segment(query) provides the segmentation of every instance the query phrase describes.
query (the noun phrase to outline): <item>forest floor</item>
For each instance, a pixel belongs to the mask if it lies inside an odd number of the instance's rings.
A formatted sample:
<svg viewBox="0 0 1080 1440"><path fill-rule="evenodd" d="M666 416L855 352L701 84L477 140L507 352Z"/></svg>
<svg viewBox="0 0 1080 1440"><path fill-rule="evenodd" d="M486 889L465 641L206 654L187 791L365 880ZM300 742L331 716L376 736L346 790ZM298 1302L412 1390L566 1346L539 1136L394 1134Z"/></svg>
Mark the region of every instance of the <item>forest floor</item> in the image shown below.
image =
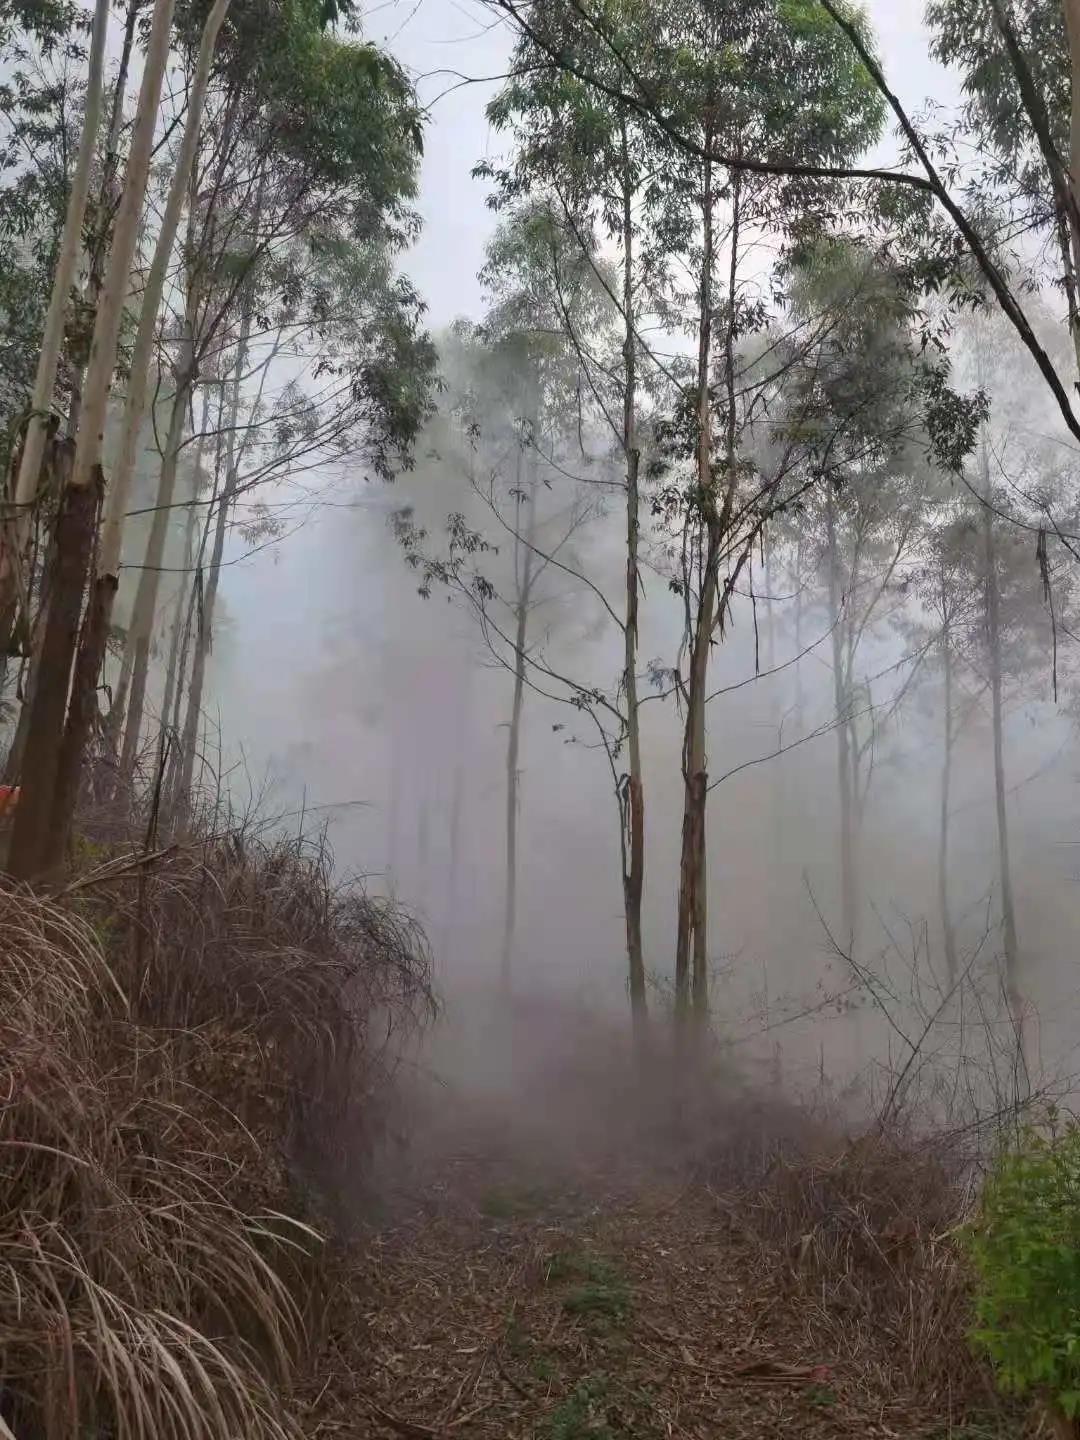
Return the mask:
<svg viewBox="0 0 1080 1440"><path fill-rule="evenodd" d="M359 1325L363 1334L340 1335L311 1433L438 1440L503 1437L507 1440L649 1440L653 1437L921 1437L925 1440L980 1440L1005 1433L995 1424L906 1393L897 1382L896 1338L860 1324L845 1344L843 1328L795 1278L791 1264L762 1248L718 1190L699 1179L656 1178L624 1166L552 1164L534 1152L508 1149L481 1132L447 1146L398 1187L361 1247Z"/></svg>

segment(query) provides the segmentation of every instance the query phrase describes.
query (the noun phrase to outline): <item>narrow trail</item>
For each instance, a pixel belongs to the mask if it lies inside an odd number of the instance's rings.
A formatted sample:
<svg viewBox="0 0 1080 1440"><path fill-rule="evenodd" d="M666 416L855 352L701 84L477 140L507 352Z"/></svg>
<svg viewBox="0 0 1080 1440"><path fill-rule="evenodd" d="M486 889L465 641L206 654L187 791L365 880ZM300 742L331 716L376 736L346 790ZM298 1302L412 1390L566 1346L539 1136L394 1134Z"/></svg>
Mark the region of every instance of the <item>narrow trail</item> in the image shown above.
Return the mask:
<svg viewBox="0 0 1080 1440"><path fill-rule="evenodd" d="M557 1163L533 1150L509 1149L481 1131L431 1154L386 1200L385 1217L365 1236L359 1277L363 1334L343 1337L337 1360L352 1371L347 1388L334 1376L335 1413L325 1415L326 1435L500 1440L648 1440L652 1437L942 1437L971 1433L954 1427L947 1416L922 1414L891 1384L888 1337L862 1338L857 1354L835 1353L838 1328L795 1280L791 1264L766 1254L712 1187L593 1164Z"/></svg>

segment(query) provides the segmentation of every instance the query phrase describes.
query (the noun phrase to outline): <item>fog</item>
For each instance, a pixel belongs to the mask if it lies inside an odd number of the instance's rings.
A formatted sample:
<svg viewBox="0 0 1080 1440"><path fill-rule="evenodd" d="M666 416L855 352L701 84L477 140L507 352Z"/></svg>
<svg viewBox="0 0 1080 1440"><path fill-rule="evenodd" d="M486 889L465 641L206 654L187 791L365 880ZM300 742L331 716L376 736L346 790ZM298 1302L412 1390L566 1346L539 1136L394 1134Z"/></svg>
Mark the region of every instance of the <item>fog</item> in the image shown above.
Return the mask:
<svg viewBox="0 0 1080 1440"><path fill-rule="evenodd" d="M1080 1440L1076 1249L1080 1160L1080 199L1080 6L1000 0L210 0L9 6L0 31L0 456L8 496L0 536L0 920L6 1206L0 1207L0 1439L82 1433L259 1440L339 1434L576 1440L662 1435L1065 1435Z"/></svg>
<svg viewBox="0 0 1080 1440"><path fill-rule="evenodd" d="M221 761L231 799L300 826L325 825L340 867L411 906L426 924L450 1017L497 976L505 878L506 743L513 677L493 660L466 605L439 585L425 600L388 523L393 512L409 505L438 533L442 519L462 504L462 472L441 457L428 431L417 446L417 465L388 488L349 468L310 483L311 503L289 510L286 538L254 554L234 540L222 584L224 615L213 644L211 715L220 716ZM737 600L729 633L712 655L712 689L733 688L708 705L709 779L727 776L711 795L708 821L712 1011L717 1034L744 1072L808 1093L825 1083L835 1094L871 1060L891 1066L906 1043L890 1032L893 1018L937 1008L924 991L945 986L937 894L940 682L901 660L909 646L890 620L871 627L858 668L874 677L875 736L858 859L864 907L856 958L878 985L857 985L837 943L841 937L837 844L836 750L825 610L819 593L796 622L790 583L771 606ZM617 1018L625 1013L625 937L618 853L619 816L609 769L582 716L531 693L525 701L520 769L520 873L514 985ZM367 33L391 44L432 102L420 201L425 233L402 263L427 301L435 334L460 317L480 320L486 300L477 276L494 222L471 165L498 149L482 115L496 81L457 86L454 75L499 76L510 39L483 8L428 1L371 7ZM1037 1068L1044 1074L1071 1074L1077 892L1075 731L1067 703L1053 705L1048 662L1007 705L1008 802L1024 985L1036 1015ZM981 700L958 738L952 802L952 903L963 962L994 985L1001 945L989 721ZM648 833L643 943L654 1009L670 1005L682 792L679 771L681 720L673 697L648 702L642 711ZM926 38L912 11L879 0L870 8L907 102L955 100L956 79L926 61ZM573 624L551 643L569 666L607 686L618 678L620 638L566 587ZM683 610L656 569L646 576L640 656L671 666L679 648ZM617 501L611 515L587 526L590 571L617 603L621 545ZM1009 391L1027 434L1051 423L1026 357L1015 356L1024 392ZM1017 426L1016 413L993 419L1001 436ZM999 330L994 351L1008 354L1016 342ZM808 654L795 666L797 622ZM881 142L879 161L894 158L893 141ZM955 1020L942 1052L957 1048Z"/></svg>

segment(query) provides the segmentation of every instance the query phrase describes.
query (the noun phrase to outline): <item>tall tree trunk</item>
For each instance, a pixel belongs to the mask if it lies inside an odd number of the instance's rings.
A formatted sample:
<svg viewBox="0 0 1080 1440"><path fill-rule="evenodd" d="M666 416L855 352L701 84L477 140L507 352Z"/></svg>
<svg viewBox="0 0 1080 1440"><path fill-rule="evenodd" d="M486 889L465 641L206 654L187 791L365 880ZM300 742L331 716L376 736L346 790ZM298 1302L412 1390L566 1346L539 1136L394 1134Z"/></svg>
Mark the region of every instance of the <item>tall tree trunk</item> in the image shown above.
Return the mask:
<svg viewBox="0 0 1080 1440"><path fill-rule="evenodd" d="M530 465L533 471L525 504L529 507L524 546L516 539L519 561L515 605L515 657L513 697L509 727L506 761L506 870L500 975L504 991L508 993L511 987L516 930L518 865L517 861L520 796L520 745L525 683L527 633L534 569L536 522L536 493L535 446Z"/></svg>
<svg viewBox="0 0 1080 1440"><path fill-rule="evenodd" d="M951 990L957 984L959 972L955 931L950 908L948 880L949 868L949 822L953 741L952 704L952 652L949 602L944 567L941 574L940 598L943 622L941 636L943 683L943 752L941 778L939 850L938 859L938 879L939 903L948 981Z"/></svg>
<svg viewBox="0 0 1080 1440"><path fill-rule="evenodd" d="M190 592L189 576L193 575L195 554L194 540L197 518L194 492L192 502L187 508L182 547L182 573L173 604L173 616L165 674L165 686L161 714L162 726L169 729L175 728L173 717L178 693L182 686L183 669L181 663L182 637L185 626L185 602ZM200 426L193 465L193 489L197 489L209 411L209 393L204 396Z"/></svg>
<svg viewBox="0 0 1080 1440"><path fill-rule="evenodd" d="M456 946L459 896L460 854L465 787L465 767L460 745L453 775L448 832L449 853L448 857L446 899L442 928L443 934L443 955L448 958Z"/></svg>
<svg viewBox="0 0 1080 1440"><path fill-rule="evenodd" d="M109 753L119 759L119 748L130 685L134 659L133 648L125 642L121 658L120 671L112 695L104 726L104 736L106 747Z"/></svg>
<svg viewBox="0 0 1080 1440"><path fill-rule="evenodd" d="M633 190L625 118L621 123L623 174L623 247L624 375L623 444L626 466L626 495L627 542L623 688L626 707L628 771L623 814L622 865L629 990L634 1031L639 1050L645 1047L648 1018L642 924L642 908L645 866L645 807L641 751L637 660L639 639L640 535L639 451L636 429L636 342L632 197Z"/></svg>
<svg viewBox="0 0 1080 1440"><path fill-rule="evenodd" d="M796 542L795 557L795 654L801 657L804 648L803 639L803 542L801 534ZM805 699L804 692L802 658L795 661L795 703L794 714L797 736L801 737L804 732Z"/></svg>
<svg viewBox="0 0 1080 1440"><path fill-rule="evenodd" d="M695 1021L705 1021L708 1011L707 938L707 863L705 826L708 788L705 707L711 639L715 619L716 581L709 579L700 605L695 630L688 689L687 716L684 755L684 798L677 942L676 991L677 1010L679 999L680 958L682 962L683 1004L681 1018L688 1018L687 1001L692 1008ZM713 569L711 541L706 569ZM687 967L690 993L686 995Z"/></svg>
<svg viewBox="0 0 1080 1440"><path fill-rule="evenodd" d="M699 300L698 352L696 378L697 398L697 468L699 525L705 534L704 558L700 570L698 607L692 630L682 758L684 800L679 879L675 981L676 1023L685 1026L692 1009L696 1019L707 1017L707 918L705 824L708 781L707 774L705 708L709 657L715 618L718 563L715 484L712 472L712 427L710 397L711 346L713 313L714 203L711 160L705 159L702 199L703 223L703 253Z"/></svg>
<svg viewBox="0 0 1080 1440"><path fill-rule="evenodd" d="M6 784L17 785L23 772L23 762L33 709L32 701L40 665L40 655L47 613L48 584L56 571L56 536L54 524L53 532L46 541L44 562L41 568L41 590L36 611L34 615L21 677L23 689L18 720L0 779ZM52 458L53 441L46 455Z"/></svg>
<svg viewBox="0 0 1080 1440"><path fill-rule="evenodd" d="M128 642L133 652L132 676L120 760L121 781L129 782L133 777L139 751L158 595L169 527L172 519L172 505L191 389L191 368L178 368L165 449L148 542L134 602ZM185 348L190 348L190 335Z"/></svg>
<svg viewBox="0 0 1080 1440"><path fill-rule="evenodd" d="M1064 0L1063 7L1070 54L1071 84L1071 110L1069 176L1075 205L1080 194L1080 173L1077 173L1080 166L1080 0Z"/></svg>
<svg viewBox="0 0 1080 1440"><path fill-rule="evenodd" d="M102 107L104 59L110 10L108 0L97 0L93 25L84 118L52 286L30 404L30 413L17 469L13 495L15 514L14 523L0 531L0 628L5 638L10 632L15 604L29 605L29 586L21 573L31 510L37 497L51 409L63 338L66 312L82 242L82 231Z"/></svg>
<svg viewBox="0 0 1080 1440"><path fill-rule="evenodd" d="M776 735L778 748L782 738L782 722L775 678L777 659L773 556L772 545L766 545L764 561L764 577L766 589L765 614L766 632L765 655L765 671L770 676L769 695L769 710L770 732ZM772 768L770 794L770 845L772 856L770 871L782 881L782 872L785 855L785 824L788 814L787 797L787 776L783 758L778 763Z"/></svg>
<svg viewBox="0 0 1080 1440"><path fill-rule="evenodd" d="M781 755L769 768L769 848L767 858L766 896L769 943L775 951L786 945L788 857L788 830L797 833L796 816L791 781L785 758ZM768 689L769 730L779 750L784 742L784 718L781 711L777 653L777 627L775 595L776 577L772 544L763 539L765 550L763 570L766 590L765 611L765 671L770 677L766 682ZM782 1044L777 1038L774 1050L777 1089L782 1075Z"/></svg>
<svg viewBox="0 0 1080 1440"><path fill-rule="evenodd" d="M826 485L827 555L835 720L837 744L837 770L839 805L839 850L841 894L842 938L848 954L854 955L857 941L857 913L858 901L854 836L855 804L851 750L851 697L847 656L845 652L842 621L845 602L836 524L835 501L831 487Z"/></svg>
<svg viewBox="0 0 1080 1440"><path fill-rule="evenodd" d="M229 506L223 496L216 519L214 547L212 551L208 578L205 582L200 570L194 583L200 588L201 597L196 597L197 617L191 679L189 685L183 730L180 739L179 777L176 792L176 816L178 825L185 825L190 815L195 762L207 663L212 643L212 613L217 591L217 581L228 523Z"/></svg>
<svg viewBox="0 0 1080 1440"><path fill-rule="evenodd" d="M458 936L458 913L462 830L466 780L466 739L469 732L469 718L471 695L471 672L464 667L458 678L459 687L457 695L453 753L455 758L451 789L447 840L448 850L445 894L441 924L441 952L445 961L450 961Z"/></svg>
<svg viewBox="0 0 1080 1440"><path fill-rule="evenodd" d="M387 834L387 888L390 899L396 900L400 875L401 845L400 841L401 817L402 766L401 761L401 732L395 724L392 728L389 760ZM183 754L187 755L187 739L185 734ZM392 691L391 710L395 704Z"/></svg>
<svg viewBox="0 0 1080 1440"><path fill-rule="evenodd" d="M118 175L120 159L120 139L123 129L124 109L138 14L145 0L128 0L118 68L111 99L109 125L104 150L102 170L94 218L87 245L88 271L82 297L82 313L93 325L104 280L104 272L113 219L119 203ZM77 433L82 410L83 384L88 356L81 342L72 347L69 366L70 400L67 421L67 433L74 438Z"/></svg>
<svg viewBox="0 0 1080 1440"><path fill-rule="evenodd" d="M461 693L458 698L458 714L456 718L454 742L454 777L451 781L451 803L449 807L449 823L446 835L446 888L441 926L442 942L440 948L445 963L452 963L459 940L458 925L459 888L461 888L461 850L462 816L465 810L465 739L468 733L469 673L465 670Z"/></svg>
<svg viewBox="0 0 1080 1440"><path fill-rule="evenodd" d="M225 404L225 386L220 386L216 424L215 452L212 490L200 536L198 550L190 564L191 576L187 591L187 602L175 671L176 679L172 693L171 716L167 711L165 716L173 741L169 754L165 785L166 807L171 813L176 814L180 773L182 766L181 711L184 694L184 681L188 668L188 660L198 611L201 620L202 580L205 555L222 487L222 475L225 449L223 439ZM194 522L196 505L193 498L188 517ZM203 433L206 428L204 411Z"/></svg>
<svg viewBox="0 0 1080 1440"><path fill-rule="evenodd" d="M1003 732L1003 679L1001 661L1000 591L997 563L987 442L984 434L980 447L980 462L983 498L982 515L986 570L986 619L989 673L991 690L995 797L1001 894L1006 988L1013 1020L1019 1035L1022 1018L1022 1000L1019 979L1019 959L1009 847Z"/></svg>
<svg viewBox="0 0 1080 1440"><path fill-rule="evenodd" d="M170 46L174 0L155 0L128 160L100 303L97 312L84 392L82 414L77 435L72 481L75 486L88 485L100 464L102 443L120 330L146 190L161 89Z"/></svg>
<svg viewBox="0 0 1080 1440"><path fill-rule="evenodd" d="M123 127L124 108L138 16L145 0L128 0L116 78L113 89L99 196L97 224L91 247L85 297L89 306L94 310L103 283L111 218L119 202L117 183L120 161L120 139Z"/></svg>
<svg viewBox="0 0 1080 1440"><path fill-rule="evenodd" d="M160 307L201 129L204 104L217 37L230 0L216 0L204 24L188 98L187 117L145 287L133 351L118 458L107 497L95 583L82 634L54 802L55 844L65 846L70 827L88 736L97 709L96 690L104 660L119 577L123 531L135 471L138 442L142 432ZM189 294L185 370L177 377L177 398L188 393L194 381L193 330L195 303ZM171 462L171 481L175 481L176 452L166 452L150 546L161 518L161 548L171 513L159 507L171 505L171 491L166 501L161 500ZM140 708L147 678L136 654L132 680L132 700L139 696ZM126 754L121 758L121 777L131 777ZM193 234L195 205L190 206L189 245ZM160 574L156 568L150 577L155 587Z"/></svg>
<svg viewBox="0 0 1080 1440"><path fill-rule="evenodd" d="M1063 8L1070 55L1071 86L1070 147L1067 181L1069 193L1068 224L1070 244L1068 248L1074 260L1074 284L1080 283L1080 0L1064 0Z"/></svg>
<svg viewBox="0 0 1080 1440"><path fill-rule="evenodd" d="M76 642L85 585L85 558L92 546L100 493L100 486L72 486L65 473L60 478L61 503L56 532L56 563L50 581L50 592L31 704L30 720L23 759L23 784L10 839L8 870L15 879L30 880L39 875L46 864L59 750L56 738L62 728L70 677L70 659ZM69 470L73 460L70 440L57 442L54 465L58 471Z"/></svg>
<svg viewBox="0 0 1080 1440"><path fill-rule="evenodd" d="M43 670L34 689L30 739L26 751L20 808L33 818L26 820L26 843L17 849L13 830L13 854L21 876L28 877L45 862L46 837L52 821L72 666L78 641L78 622L95 538L97 511L103 485L101 451L123 310L145 194L162 82L169 49L174 0L156 0L144 63L143 76L120 206L113 236L106 278L96 316L80 419L67 485L75 493L60 500L66 523L57 527L57 581L50 586L49 607L57 607L57 615L46 619L41 665L48 649L48 674ZM64 553L63 545L80 545L79 554Z"/></svg>
<svg viewBox="0 0 1080 1440"><path fill-rule="evenodd" d="M180 771L176 802L178 823L185 823L190 810L196 748L207 662L211 648L213 620L225 542L231 509L238 483L240 459L236 436L253 314L253 303L250 294L245 301L238 340L226 448L226 473L215 520L214 537L208 576L197 609L197 624L191 678L181 744ZM201 574L196 577L196 585L201 583Z"/></svg>

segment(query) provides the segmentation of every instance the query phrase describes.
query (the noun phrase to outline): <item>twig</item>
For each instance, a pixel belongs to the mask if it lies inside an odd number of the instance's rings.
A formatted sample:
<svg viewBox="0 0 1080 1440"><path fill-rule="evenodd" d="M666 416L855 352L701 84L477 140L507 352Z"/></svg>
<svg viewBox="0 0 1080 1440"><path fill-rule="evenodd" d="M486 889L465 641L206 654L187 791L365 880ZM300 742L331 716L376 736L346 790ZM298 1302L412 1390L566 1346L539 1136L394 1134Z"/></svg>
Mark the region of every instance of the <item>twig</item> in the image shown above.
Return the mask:
<svg viewBox="0 0 1080 1440"><path fill-rule="evenodd" d="M154 852L142 853L121 863L110 861L78 880L71 883L57 893L60 898L95 884L104 883L162 859L179 850L179 844L174 842L169 845Z"/></svg>
<svg viewBox="0 0 1080 1440"><path fill-rule="evenodd" d="M528 1403L534 1403L534 1398L527 1389L518 1382L509 1372L498 1348L493 1345L492 1352L498 1372L502 1378L518 1396Z"/></svg>
<svg viewBox="0 0 1080 1440"><path fill-rule="evenodd" d="M491 1407L494 1401L486 1400L460 1416L447 1427L448 1430L455 1430L466 1424Z"/></svg>
<svg viewBox="0 0 1080 1440"><path fill-rule="evenodd" d="M386 1424L401 1434L415 1440L442 1440L446 1433L445 1427L431 1427L397 1417L386 1411L367 1396L360 1396L376 1416Z"/></svg>
<svg viewBox="0 0 1080 1440"><path fill-rule="evenodd" d="M469 1368L463 1376L457 1391L441 1422L444 1429L449 1427L457 1415L463 1403L467 1386L470 1394L474 1394L487 1362L487 1353L481 1356L478 1363Z"/></svg>

